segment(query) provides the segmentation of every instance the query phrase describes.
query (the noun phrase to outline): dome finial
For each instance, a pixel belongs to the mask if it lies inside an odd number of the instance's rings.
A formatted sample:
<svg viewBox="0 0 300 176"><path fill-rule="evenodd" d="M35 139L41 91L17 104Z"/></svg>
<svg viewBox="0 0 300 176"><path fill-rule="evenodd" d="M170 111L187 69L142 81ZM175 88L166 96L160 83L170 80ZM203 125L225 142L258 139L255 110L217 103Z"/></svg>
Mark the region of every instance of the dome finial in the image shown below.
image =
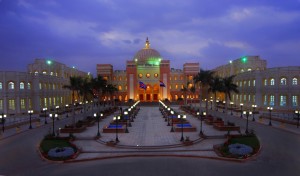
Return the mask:
<svg viewBox="0 0 300 176"><path fill-rule="evenodd" d="M149 49L150 47L150 41L149 43L148 37L146 38L145 49Z"/></svg>

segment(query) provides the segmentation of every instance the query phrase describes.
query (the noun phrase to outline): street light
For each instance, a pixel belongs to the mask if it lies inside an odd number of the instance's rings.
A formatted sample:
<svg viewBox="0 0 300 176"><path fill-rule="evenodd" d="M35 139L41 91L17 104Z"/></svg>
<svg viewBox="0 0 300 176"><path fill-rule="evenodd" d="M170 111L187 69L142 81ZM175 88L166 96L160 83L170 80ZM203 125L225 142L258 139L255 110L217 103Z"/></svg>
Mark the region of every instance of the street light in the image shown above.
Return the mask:
<svg viewBox="0 0 300 176"><path fill-rule="evenodd" d="M114 117L113 120L115 120L116 124L116 129L115 127L116 131L115 130L116 133L116 140L115 138L116 142L119 142L118 135L118 120L120 120L120 116L116 116L118 117Z"/></svg>
<svg viewBox="0 0 300 176"><path fill-rule="evenodd" d="M69 105L67 104L65 106L66 112L66 116L68 119L68 109Z"/></svg>
<svg viewBox="0 0 300 176"><path fill-rule="evenodd" d="M248 134L249 133L248 130L248 118L250 114L251 116L252 112L250 111L244 111L243 114L245 114L247 118L246 124L246 128L245 133Z"/></svg>
<svg viewBox="0 0 300 176"><path fill-rule="evenodd" d="M167 122L168 122L167 126L170 126L169 119L169 115L171 113L171 109L169 107L168 109L169 113L167 116Z"/></svg>
<svg viewBox="0 0 300 176"><path fill-rule="evenodd" d="M30 124L29 129L32 129L31 118L32 113L33 115L33 110L28 110L28 113L30 117Z"/></svg>
<svg viewBox="0 0 300 176"><path fill-rule="evenodd" d="M213 102L212 98L210 101L211 106L210 108L212 111Z"/></svg>
<svg viewBox="0 0 300 176"><path fill-rule="evenodd" d="M230 102L231 114L232 115L233 115L233 111L232 113L233 109L232 107L234 103L232 102Z"/></svg>
<svg viewBox="0 0 300 176"><path fill-rule="evenodd" d="M252 105L253 111L253 116L252 121L255 121L254 114L255 110L257 106L258 105L253 104L255 105Z"/></svg>
<svg viewBox="0 0 300 176"><path fill-rule="evenodd" d="M49 117L52 118L52 136L55 136L55 132L54 127L55 118L59 117L58 116L58 114L49 114Z"/></svg>
<svg viewBox="0 0 300 176"><path fill-rule="evenodd" d="M0 117L2 125L2 130L4 133L5 127L5 118L8 116L6 114L2 113L1 115L0 113Z"/></svg>
<svg viewBox="0 0 300 176"><path fill-rule="evenodd" d="M181 137L180 141L184 141L183 132L183 119L187 118L186 117L186 115L178 115L178 118L181 119L181 130L182 134L181 132Z"/></svg>
<svg viewBox="0 0 300 176"><path fill-rule="evenodd" d="M225 113L225 109L226 101L223 101L224 106L223 113Z"/></svg>
<svg viewBox="0 0 300 176"><path fill-rule="evenodd" d="M299 128L299 124L300 116L300 111L296 110L295 109L295 113L297 116L297 128Z"/></svg>
<svg viewBox="0 0 300 176"><path fill-rule="evenodd" d="M45 124L49 123L47 121L46 114L47 108L43 108L44 116L45 120Z"/></svg>
<svg viewBox="0 0 300 176"><path fill-rule="evenodd" d="M124 113L124 117L126 121L126 126L125 133L129 133L128 128L128 113L125 109Z"/></svg>
<svg viewBox="0 0 300 176"><path fill-rule="evenodd" d="M94 117L97 118L98 129L97 132L97 137L100 137L101 135L100 136L99 125L100 118L99 115L96 113L94 113ZM102 117L103 115L101 112L100 116Z"/></svg>
<svg viewBox="0 0 300 176"><path fill-rule="evenodd" d="M216 100L216 111L218 111L218 106L219 100Z"/></svg>
<svg viewBox="0 0 300 176"><path fill-rule="evenodd" d="M171 127L172 125L171 130L170 132L174 132L173 121L173 119L174 111L171 111L171 118L172 116L171 123Z"/></svg>
<svg viewBox="0 0 300 176"><path fill-rule="evenodd" d="M59 106L56 106L57 118L57 120L59 120L58 115Z"/></svg>
<svg viewBox="0 0 300 176"><path fill-rule="evenodd" d="M269 111L269 126L272 126L271 117L271 113L273 109L273 107L267 107L267 108Z"/></svg>
<svg viewBox="0 0 300 176"><path fill-rule="evenodd" d="M202 112L202 114L201 115L202 115L201 117L200 115L200 112L197 112L197 116L199 116L200 116L200 126L200 130L199 135L202 136L204 135L202 128L203 117L202 116L207 116L206 115L206 112Z"/></svg>
<svg viewBox="0 0 300 176"><path fill-rule="evenodd" d="M243 103L240 104L241 110L241 114L240 116L242 119L243 115Z"/></svg>

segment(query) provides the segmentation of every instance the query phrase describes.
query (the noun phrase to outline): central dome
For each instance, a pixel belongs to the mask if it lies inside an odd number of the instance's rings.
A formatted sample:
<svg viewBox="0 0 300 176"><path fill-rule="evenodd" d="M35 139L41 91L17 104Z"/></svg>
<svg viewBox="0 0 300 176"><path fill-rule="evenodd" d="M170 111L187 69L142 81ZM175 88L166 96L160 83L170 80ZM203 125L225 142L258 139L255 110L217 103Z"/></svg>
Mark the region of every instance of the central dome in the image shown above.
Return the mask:
<svg viewBox="0 0 300 176"><path fill-rule="evenodd" d="M148 63L154 60L159 60L159 61L161 60L161 56L159 52L154 49L151 49L150 47L150 43L148 39L148 38L146 39L145 48L142 49L137 52L134 57L134 61L141 63Z"/></svg>

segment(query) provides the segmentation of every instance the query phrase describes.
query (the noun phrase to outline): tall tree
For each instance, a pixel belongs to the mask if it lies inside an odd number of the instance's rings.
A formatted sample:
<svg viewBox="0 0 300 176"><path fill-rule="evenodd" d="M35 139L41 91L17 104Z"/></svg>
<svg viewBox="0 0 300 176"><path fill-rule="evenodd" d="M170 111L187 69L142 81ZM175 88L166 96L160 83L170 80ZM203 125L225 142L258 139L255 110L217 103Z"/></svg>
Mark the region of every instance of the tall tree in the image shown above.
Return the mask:
<svg viewBox="0 0 300 176"><path fill-rule="evenodd" d="M215 108L217 106L216 97L217 92L222 92L223 90L223 83L222 79L218 76L215 76L210 83L210 88L209 86L208 92L212 92L214 95ZM206 110L208 106L207 105L206 103ZM207 101L206 102L207 104Z"/></svg>
<svg viewBox="0 0 300 176"><path fill-rule="evenodd" d="M87 77L82 79L79 91L80 94L83 98L84 108L84 112L86 115L86 101L90 100L91 96L92 98L93 93L92 88L92 84L90 78Z"/></svg>
<svg viewBox="0 0 300 176"><path fill-rule="evenodd" d="M103 78L102 76L98 75L96 78L92 79L92 85L93 89L97 92L98 97L98 101L100 102L102 97L103 90L105 87L107 83L108 82L104 79Z"/></svg>
<svg viewBox="0 0 300 176"><path fill-rule="evenodd" d="M116 86L111 84L107 84L104 89L103 88L104 93L108 93L110 97L111 101L113 101L113 105L115 105L114 102L116 101L113 100L113 96L118 90Z"/></svg>
<svg viewBox="0 0 300 176"><path fill-rule="evenodd" d="M235 84L234 84L233 80L235 76L236 75L234 75L227 77L223 78L223 92L225 95L225 102L226 100L225 107L227 113L227 107L228 101L227 101L229 97L230 102L231 100L231 94L232 92L237 93L239 93L238 86Z"/></svg>
<svg viewBox="0 0 300 176"><path fill-rule="evenodd" d="M199 90L200 88L199 94L200 108L201 106L201 102L203 97L202 94L202 89L207 88L207 90L208 90L211 83L213 79L214 72L210 70L206 70L200 69L200 71L194 78L194 83L197 84L198 82L199 86ZM207 92L206 97L207 100L209 98L207 97L209 92ZM207 105L206 106L207 108Z"/></svg>
<svg viewBox="0 0 300 176"><path fill-rule="evenodd" d="M70 79L70 83L69 85L65 85L62 87L68 89L72 91L72 119L73 127L75 127L76 120L75 119L75 111L74 107L75 109L74 103L75 105L75 93L77 97L79 96L79 92L81 88L80 88L82 84L82 78L78 76L71 76Z"/></svg>

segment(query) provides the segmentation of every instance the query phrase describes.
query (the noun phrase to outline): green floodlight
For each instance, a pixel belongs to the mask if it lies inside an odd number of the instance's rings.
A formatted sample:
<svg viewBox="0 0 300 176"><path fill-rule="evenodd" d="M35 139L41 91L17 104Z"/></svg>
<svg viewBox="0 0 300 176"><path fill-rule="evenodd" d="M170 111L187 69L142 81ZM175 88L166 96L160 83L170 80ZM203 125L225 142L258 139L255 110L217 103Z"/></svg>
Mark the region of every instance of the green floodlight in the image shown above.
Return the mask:
<svg viewBox="0 0 300 176"><path fill-rule="evenodd" d="M244 57L242 57L241 60L243 63L247 63L247 59L248 60L246 56Z"/></svg>
<svg viewBox="0 0 300 176"><path fill-rule="evenodd" d="M47 60L46 62L49 66L50 64L51 66L52 62L51 60Z"/></svg>

